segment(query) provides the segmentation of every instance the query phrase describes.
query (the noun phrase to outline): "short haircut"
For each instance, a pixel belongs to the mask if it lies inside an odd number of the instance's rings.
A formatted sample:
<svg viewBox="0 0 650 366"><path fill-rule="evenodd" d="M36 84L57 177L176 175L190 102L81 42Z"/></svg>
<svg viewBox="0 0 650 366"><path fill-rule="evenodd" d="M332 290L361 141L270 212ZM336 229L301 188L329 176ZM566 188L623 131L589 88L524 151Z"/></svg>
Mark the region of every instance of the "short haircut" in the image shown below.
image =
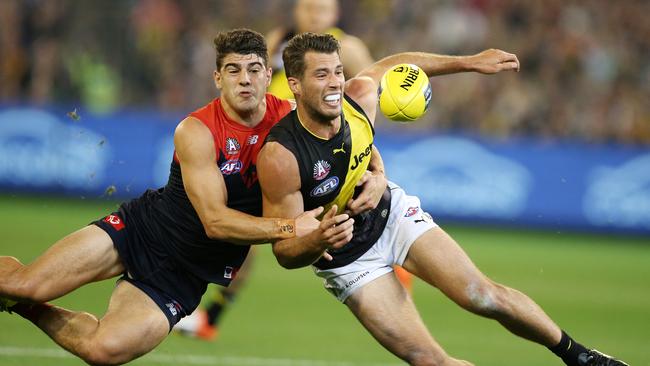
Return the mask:
<svg viewBox="0 0 650 366"><path fill-rule="evenodd" d="M264 37L259 32L244 28L240 28L229 31L218 33L214 39L214 43L216 54L216 66L219 71L222 66L223 60L229 53L235 53L244 55L251 54L255 54L264 60L264 65L268 66L268 54L267 45Z"/></svg>
<svg viewBox="0 0 650 366"><path fill-rule="evenodd" d="M283 59L285 71L287 77L296 77L300 78L304 73L305 69L304 55L309 51L320 53L330 54L335 52L340 54L340 44L331 34L302 33L293 37L288 43L283 52Z"/></svg>

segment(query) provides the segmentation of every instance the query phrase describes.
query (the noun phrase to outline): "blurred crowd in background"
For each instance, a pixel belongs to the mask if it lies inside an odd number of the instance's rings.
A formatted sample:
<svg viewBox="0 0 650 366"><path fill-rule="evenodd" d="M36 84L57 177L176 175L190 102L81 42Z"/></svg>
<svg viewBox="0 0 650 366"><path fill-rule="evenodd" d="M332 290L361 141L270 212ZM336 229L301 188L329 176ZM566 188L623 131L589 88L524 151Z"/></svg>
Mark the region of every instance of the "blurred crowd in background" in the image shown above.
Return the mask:
<svg viewBox="0 0 650 366"><path fill-rule="evenodd" d="M375 60L396 52L414 50L448 54L474 54L486 48L500 48L518 55L522 66L521 72L488 77L465 74L433 79L432 109L417 126L444 131L452 130L505 138L513 136L535 136L543 138L650 145L650 23L646 18L650 11L650 1L498 0L342 0L339 27L365 41ZM98 113L107 113L122 108L152 108L174 111L192 111L217 96L211 77L214 67L213 37L218 31L238 27L248 27L264 33L281 24L290 24L292 0L0 0L0 105L16 103L70 105Z"/></svg>

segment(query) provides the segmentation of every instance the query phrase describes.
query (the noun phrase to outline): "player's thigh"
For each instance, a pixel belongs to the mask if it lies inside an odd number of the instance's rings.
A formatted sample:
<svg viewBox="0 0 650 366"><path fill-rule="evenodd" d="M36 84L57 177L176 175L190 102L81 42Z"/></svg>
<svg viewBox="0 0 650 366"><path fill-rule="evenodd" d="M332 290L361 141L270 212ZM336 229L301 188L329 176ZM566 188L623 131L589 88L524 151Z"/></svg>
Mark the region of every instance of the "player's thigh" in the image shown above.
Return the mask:
<svg viewBox="0 0 650 366"><path fill-rule="evenodd" d="M32 263L22 268L20 275L25 279L39 282L43 288L50 288L52 292L56 292L55 296L60 296L77 288L84 284L109 278L119 275L125 270L110 237L105 231L94 225L90 225L68 235L54 244Z"/></svg>
<svg viewBox="0 0 650 366"><path fill-rule="evenodd" d="M378 278L355 291L345 302L348 307L368 331L386 348L402 359L407 360L426 357L441 360L447 357L444 351L433 339L420 317L411 298L392 272Z"/></svg>
<svg viewBox="0 0 650 366"><path fill-rule="evenodd" d="M126 362L150 351L158 345L169 333L169 321L157 304L144 292L127 281L121 280L117 285L111 297L107 312L102 318L96 331L89 341L96 350L110 356L113 361Z"/></svg>
<svg viewBox="0 0 650 366"><path fill-rule="evenodd" d="M430 284L438 288L454 301L465 307L470 306L471 294L491 286L492 282L482 274L462 248L441 228L437 227L429 230L418 238L410 248L403 266L407 270Z"/></svg>

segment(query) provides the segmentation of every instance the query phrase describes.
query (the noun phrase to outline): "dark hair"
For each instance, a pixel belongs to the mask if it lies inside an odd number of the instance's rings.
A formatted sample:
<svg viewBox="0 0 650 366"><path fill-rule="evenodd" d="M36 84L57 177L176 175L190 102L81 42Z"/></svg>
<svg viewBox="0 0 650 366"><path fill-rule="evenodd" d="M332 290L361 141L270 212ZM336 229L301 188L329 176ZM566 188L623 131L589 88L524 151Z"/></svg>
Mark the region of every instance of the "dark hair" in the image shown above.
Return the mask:
<svg viewBox="0 0 650 366"><path fill-rule="evenodd" d="M287 77L301 77L305 70L304 55L309 51L330 54L336 52L340 54L340 46L338 41L330 34L319 34L306 32L296 35L289 41L283 52L282 56Z"/></svg>
<svg viewBox="0 0 650 366"><path fill-rule="evenodd" d="M225 32L220 32L214 39L214 43L216 54L216 65L218 70L221 68L223 60L228 54L235 53L244 55L251 54L255 54L264 60L264 66L268 65L268 53L266 41L260 33L249 29L240 28Z"/></svg>

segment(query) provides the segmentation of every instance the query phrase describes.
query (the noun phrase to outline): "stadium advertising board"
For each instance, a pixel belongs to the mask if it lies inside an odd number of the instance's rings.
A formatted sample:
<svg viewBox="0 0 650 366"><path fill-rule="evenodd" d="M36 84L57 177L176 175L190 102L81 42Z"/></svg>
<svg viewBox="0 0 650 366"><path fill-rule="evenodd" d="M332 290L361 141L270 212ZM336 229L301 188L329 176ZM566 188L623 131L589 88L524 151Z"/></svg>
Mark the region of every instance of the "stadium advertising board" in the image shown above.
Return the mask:
<svg viewBox="0 0 650 366"><path fill-rule="evenodd" d="M464 136L384 131L379 128L376 144L382 153L390 179L421 199L423 207L438 219L535 226L560 230L569 228L650 233L650 149L637 147L587 144L516 139L493 141ZM80 118L71 118L65 110L12 107L0 109L0 188L5 192L52 193L89 198L97 198L110 194L120 198L135 197L148 188L160 187L165 184L173 151L173 129L183 115L166 115L151 111L123 112L100 116L79 114Z"/></svg>

